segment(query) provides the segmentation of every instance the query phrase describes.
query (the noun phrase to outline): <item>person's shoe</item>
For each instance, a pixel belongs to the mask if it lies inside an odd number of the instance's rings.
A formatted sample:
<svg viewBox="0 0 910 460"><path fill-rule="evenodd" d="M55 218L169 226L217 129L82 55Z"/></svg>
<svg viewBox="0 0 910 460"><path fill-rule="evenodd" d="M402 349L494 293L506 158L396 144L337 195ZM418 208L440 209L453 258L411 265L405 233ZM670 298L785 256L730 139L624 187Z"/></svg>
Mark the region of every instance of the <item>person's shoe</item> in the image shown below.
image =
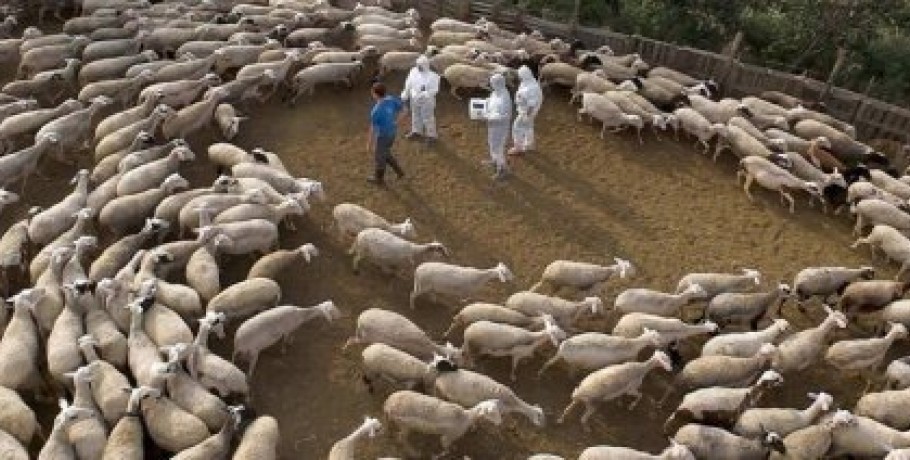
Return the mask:
<svg viewBox="0 0 910 460"><path fill-rule="evenodd" d="M397 178L399 180L401 180L405 178L406 176L404 172L403 171L401 172L396 172Z"/></svg>
<svg viewBox="0 0 910 460"><path fill-rule="evenodd" d="M524 151L519 150L516 148L512 148L508 150L507 154L513 156L519 156L525 153Z"/></svg>
<svg viewBox="0 0 910 460"><path fill-rule="evenodd" d="M421 136L418 133L414 132L409 132L409 133L405 135L405 139L411 140L415 140Z"/></svg>
<svg viewBox="0 0 910 460"><path fill-rule="evenodd" d="M438 139L434 137L427 137L425 140L427 145L431 147L435 145L438 141Z"/></svg>
<svg viewBox="0 0 910 460"><path fill-rule="evenodd" d="M375 185L380 186L380 187L385 185L384 180L376 177L375 176L371 176L366 179L367 183L368 182Z"/></svg>

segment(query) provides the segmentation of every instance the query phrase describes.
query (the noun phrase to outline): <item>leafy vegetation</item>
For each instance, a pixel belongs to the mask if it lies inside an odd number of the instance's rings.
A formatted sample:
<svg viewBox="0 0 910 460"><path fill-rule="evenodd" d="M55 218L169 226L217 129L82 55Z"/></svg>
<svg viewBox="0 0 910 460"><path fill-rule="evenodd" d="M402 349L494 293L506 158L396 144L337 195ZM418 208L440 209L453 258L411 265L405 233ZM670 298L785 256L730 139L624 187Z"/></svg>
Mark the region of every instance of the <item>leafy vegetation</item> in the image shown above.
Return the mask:
<svg viewBox="0 0 910 460"><path fill-rule="evenodd" d="M872 96L906 106L910 105L910 0L581 0L579 18L581 25L608 28L616 31L719 52L740 31L744 34L739 58L746 62L797 73L804 73L814 78L826 80L841 47L846 51L846 60L834 83L861 92L870 87ZM514 4L530 13L561 21L569 21L574 8L575 0L512 0Z"/></svg>

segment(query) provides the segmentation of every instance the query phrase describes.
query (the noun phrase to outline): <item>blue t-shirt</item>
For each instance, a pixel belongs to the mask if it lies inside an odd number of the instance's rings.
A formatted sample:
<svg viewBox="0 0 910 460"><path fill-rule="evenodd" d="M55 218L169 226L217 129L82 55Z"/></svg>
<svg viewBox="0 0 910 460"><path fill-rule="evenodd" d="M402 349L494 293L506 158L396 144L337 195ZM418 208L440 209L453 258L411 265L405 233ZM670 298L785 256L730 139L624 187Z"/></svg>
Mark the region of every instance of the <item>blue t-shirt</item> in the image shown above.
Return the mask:
<svg viewBox="0 0 910 460"><path fill-rule="evenodd" d="M401 100L394 96L386 96L375 104L370 114L370 118L374 133L378 137L395 137L397 130L397 119L399 112L403 109L403 104Z"/></svg>

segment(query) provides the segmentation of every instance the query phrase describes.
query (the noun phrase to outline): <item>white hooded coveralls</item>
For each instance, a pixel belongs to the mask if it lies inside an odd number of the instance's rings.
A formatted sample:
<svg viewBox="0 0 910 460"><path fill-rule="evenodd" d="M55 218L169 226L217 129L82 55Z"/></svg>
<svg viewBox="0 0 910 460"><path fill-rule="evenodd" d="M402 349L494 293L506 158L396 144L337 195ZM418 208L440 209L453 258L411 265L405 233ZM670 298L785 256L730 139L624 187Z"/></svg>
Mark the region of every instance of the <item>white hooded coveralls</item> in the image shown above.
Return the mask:
<svg viewBox="0 0 910 460"><path fill-rule="evenodd" d="M506 86L505 78L500 74L494 74L490 80L492 92L487 100L486 117L488 128L488 141L491 158L494 165L500 170L505 169L506 165L505 150L509 135L512 113L512 102L510 94Z"/></svg>
<svg viewBox="0 0 910 460"><path fill-rule="evenodd" d="M410 102L412 128L411 133L432 138L437 138L435 113L436 97L439 90L440 80L439 75L430 69L428 57L422 55L417 58L416 65L410 71L405 83L401 96L402 100Z"/></svg>
<svg viewBox="0 0 910 460"><path fill-rule="evenodd" d="M526 151L531 149L535 146L534 126L535 120L543 101L543 94L540 86L530 69L526 65L518 69L520 84L515 96L515 101L517 116L512 128L513 140L515 149L519 151Z"/></svg>

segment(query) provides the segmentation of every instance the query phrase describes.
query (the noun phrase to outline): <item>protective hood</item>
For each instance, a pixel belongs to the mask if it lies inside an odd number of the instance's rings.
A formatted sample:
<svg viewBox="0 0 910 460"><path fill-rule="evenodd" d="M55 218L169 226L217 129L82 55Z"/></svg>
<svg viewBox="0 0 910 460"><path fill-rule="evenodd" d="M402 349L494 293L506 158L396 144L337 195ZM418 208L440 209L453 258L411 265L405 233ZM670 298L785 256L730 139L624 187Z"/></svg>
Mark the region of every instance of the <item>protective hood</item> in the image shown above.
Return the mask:
<svg viewBox="0 0 910 460"><path fill-rule="evenodd" d="M491 89L495 92L507 91L505 78L501 74L496 74L492 75L490 79L490 83Z"/></svg>
<svg viewBox="0 0 910 460"><path fill-rule="evenodd" d="M528 83L534 80L534 76L532 71L527 66L523 65L518 70L518 75L522 83Z"/></svg>
<svg viewBox="0 0 910 460"><path fill-rule="evenodd" d="M422 55L417 58L416 62L416 66L420 71L425 72L429 70L429 59L424 55Z"/></svg>

